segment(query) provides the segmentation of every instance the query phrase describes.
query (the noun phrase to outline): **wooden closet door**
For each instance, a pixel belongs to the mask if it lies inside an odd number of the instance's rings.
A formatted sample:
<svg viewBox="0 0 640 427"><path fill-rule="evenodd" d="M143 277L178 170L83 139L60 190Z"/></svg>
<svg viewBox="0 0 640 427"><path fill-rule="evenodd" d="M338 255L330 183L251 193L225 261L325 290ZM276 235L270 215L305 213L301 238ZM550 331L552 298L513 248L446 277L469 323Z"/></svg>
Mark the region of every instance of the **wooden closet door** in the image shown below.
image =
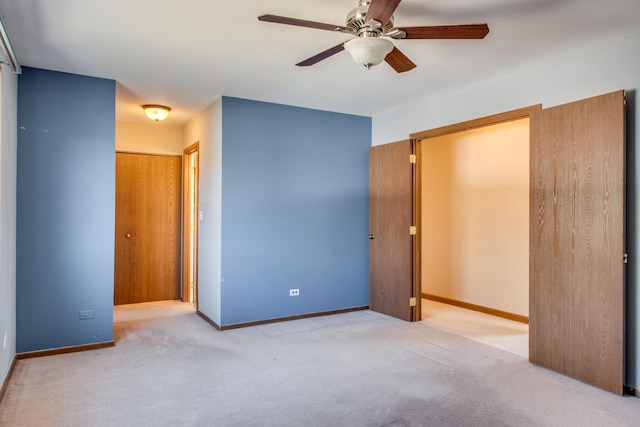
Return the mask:
<svg viewBox="0 0 640 427"><path fill-rule="evenodd" d="M165 300L174 300L180 298L180 224L181 188L181 157L116 153L116 215L114 304L124 304Z"/></svg>
<svg viewBox="0 0 640 427"><path fill-rule="evenodd" d="M624 92L618 92L531 113L530 248L530 361L618 394L623 394L624 356L624 218L625 137Z"/></svg>
<svg viewBox="0 0 640 427"><path fill-rule="evenodd" d="M414 237L409 234L409 228L412 224L413 202L413 188L412 165L409 160L412 152L410 140L377 146L370 148L370 234L370 309L379 312L408 321L414 320L414 309L409 303L413 293L412 245Z"/></svg>

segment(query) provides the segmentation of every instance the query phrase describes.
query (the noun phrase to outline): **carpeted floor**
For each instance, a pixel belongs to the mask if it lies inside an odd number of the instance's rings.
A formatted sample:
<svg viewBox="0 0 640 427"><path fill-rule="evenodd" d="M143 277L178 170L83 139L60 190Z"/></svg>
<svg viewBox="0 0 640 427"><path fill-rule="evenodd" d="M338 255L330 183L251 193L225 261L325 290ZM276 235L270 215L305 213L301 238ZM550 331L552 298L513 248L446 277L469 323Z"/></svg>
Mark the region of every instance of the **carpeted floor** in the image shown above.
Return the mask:
<svg viewBox="0 0 640 427"><path fill-rule="evenodd" d="M189 306L175 301L116 307L115 348L19 361L0 408L0 426L501 426L632 426L640 423L640 398L620 397L532 365L521 356L421 323L408 323L369 311L363 311L219 332L198 317Z"/></svg>
<svg viewBox="0 0 640 427"><path fill-rule="evenodd" d="M515 353L528 359L528 340L529 326L526 324L463 308L426 299L422 299L422 323L450 333L462 336L497 348Z"/></svg>

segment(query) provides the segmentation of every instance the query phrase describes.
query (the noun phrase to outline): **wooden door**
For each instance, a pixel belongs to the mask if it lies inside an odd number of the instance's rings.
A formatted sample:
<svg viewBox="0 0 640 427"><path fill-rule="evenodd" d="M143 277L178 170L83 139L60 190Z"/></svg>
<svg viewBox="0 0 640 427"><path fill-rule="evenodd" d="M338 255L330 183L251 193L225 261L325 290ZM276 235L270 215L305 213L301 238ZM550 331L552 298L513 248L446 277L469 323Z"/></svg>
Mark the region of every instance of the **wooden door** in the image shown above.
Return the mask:
<svg viewBox="0 0 640 427"><path fill-rule="evenodd" d="M414 237L409 232L412 225L413 205L413 172L410 157L412 152L410 140L377 146L370 148L370 304L370 309L408 321L414 320L414 308L409 305L413 292L412 247Z"/></svg>
<svg viewBox="0 0 640 427"><path fill-rule="evenodd" d="M619 92L531 113L530 247L530 361L618 394L623 394L624 282L624 179L625 169L624 92Z"/></svg>
<svg viewBox="0 0 640 427"><path fill-rule="evenodd" d="M116 153L116 215L114 304L124 304L165 300L174 300L180 298L180 245L181 157Z"/></svg>

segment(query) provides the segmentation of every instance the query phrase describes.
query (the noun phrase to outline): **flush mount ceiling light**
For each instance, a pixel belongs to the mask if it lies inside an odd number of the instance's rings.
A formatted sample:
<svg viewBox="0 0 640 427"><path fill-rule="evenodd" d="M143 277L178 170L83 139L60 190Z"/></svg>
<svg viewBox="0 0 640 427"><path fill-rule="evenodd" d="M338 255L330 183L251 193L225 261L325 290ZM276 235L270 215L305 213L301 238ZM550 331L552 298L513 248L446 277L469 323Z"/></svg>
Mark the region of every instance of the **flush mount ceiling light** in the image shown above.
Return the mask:
<svg viewBox="0 0 640 427"><path fill-rule="evenodd" d="M142 107L148 117L153 120L157 122L163 120L167 118L171 109L169 107L161 105L143 105Z"/></svg>
<svg viewBox="0 0 640 427"><path fill-rule="evenodd" d="M344 44L344 47L347 51L357 63L364 66L368 69L372 66L380 64L394 48L394 44L390 41L379 37L364 37L350 40Z"/></svg>

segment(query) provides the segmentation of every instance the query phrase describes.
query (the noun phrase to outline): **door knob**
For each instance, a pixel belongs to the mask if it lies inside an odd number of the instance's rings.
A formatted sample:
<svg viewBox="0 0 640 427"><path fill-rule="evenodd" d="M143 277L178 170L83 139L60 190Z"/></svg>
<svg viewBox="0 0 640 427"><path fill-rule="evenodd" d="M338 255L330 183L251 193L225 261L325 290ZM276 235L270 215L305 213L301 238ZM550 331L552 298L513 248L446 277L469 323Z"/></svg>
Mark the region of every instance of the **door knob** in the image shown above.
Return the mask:
<svg viewBox="0 0 640 427"><path fill-rule="evenodd" d="M127 233L126 236L127 239L131 237L131 234Z"/></svg>
<svg viewBox="0 0 640 427"><path fill-rule="evenodd" d="M369 234L368 238L371 240L373 240L375 238L374 234Z"/></svg>

